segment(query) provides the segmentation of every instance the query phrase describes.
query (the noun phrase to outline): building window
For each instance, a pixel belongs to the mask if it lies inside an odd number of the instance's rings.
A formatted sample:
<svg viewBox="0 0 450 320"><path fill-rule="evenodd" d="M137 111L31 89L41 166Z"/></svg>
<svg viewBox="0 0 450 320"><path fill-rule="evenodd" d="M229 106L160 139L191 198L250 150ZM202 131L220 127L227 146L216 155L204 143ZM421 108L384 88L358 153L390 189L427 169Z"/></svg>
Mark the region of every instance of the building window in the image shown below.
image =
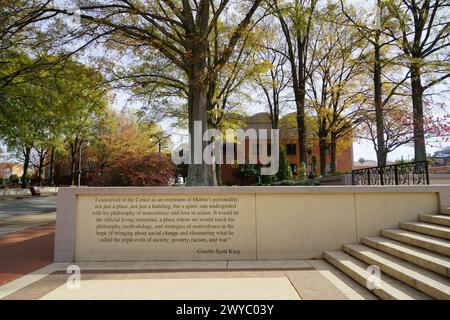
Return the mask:
<svg viewBox="0 0 450 320"><path fill-rule="evenodd" d="M330 155L331 153L331 149L329 144L325 149L325 151L326 155Z"/></svg>
<svg viewBox="0 0 450 320"><path fill-rule="evenodd" d="M327 162L326 167L325 169L326 173L331 173L331 165L332 164L328 163Z"/></svg>
<svg viewBox="0 0 450 320"><path fill-rule="evenodd" d="M286 144L286 154L289 155L296 155L296 144Z"/></svg>
<svg viewBox="0 0 450 320"><path fill-rule="evenodd" d="M233 154L233 159L236 159L237 153L237 144L235 143L227 143L223 144L223 158L225 159L226 156L229 155Z"/></svg>
<svg viewBox="0 0 450 320"><path fill-rule="evenodd" d="M290 165L292 173L293 174L297 174L297 165L296 164L292 164Z"/></svg>
<svg viewBox="0 0 450 320"><path fill-rule="evenodd" d="M259 153L259 144L257 143L253 144L252 145L252 154L254 155L258 155Z"/></svg>
<svg viewBox="0 0 450 320"><path fill-rule="evenodd" d="M312 149L310 147L306 149L308 150L307 151L308 155L312 155Z"/></svg>

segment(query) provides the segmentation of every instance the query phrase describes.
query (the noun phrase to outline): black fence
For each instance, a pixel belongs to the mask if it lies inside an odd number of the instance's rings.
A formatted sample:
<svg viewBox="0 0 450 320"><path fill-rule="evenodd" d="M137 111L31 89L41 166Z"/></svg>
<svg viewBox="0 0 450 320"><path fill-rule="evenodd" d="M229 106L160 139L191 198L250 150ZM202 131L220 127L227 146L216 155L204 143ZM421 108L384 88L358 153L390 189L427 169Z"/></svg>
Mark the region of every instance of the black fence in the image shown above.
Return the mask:
<svg viewBox="0 0 450 320"><path fill-rule="evenodd" d="M429 179L428 162L426 161L419 161L417 162L405 163L361 169L352 171L352 184L355 185L429 185L430 183Z"/></svg>

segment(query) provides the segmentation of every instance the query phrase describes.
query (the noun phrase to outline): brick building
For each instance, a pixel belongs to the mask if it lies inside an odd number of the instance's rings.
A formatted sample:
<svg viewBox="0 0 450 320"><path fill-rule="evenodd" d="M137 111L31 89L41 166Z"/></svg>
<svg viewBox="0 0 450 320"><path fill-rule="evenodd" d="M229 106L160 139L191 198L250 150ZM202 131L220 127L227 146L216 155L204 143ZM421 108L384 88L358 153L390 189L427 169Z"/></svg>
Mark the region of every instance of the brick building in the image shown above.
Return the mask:
<svg viewBox="0 0 450 320"><path fill-rule="evenodd" d="M300 159L297 127L284 117L280 121L279 127L280 133L280 146L284 146L287 158L290 164L295 179L298 175L298 169L300 166ZM247 185L257 182L257 177L247 177L239 174L240 171L238 166L234 166L229 164L224 164L221 168L222 183L226 185ZM353 152L352 143L347 147L338 151L336 158L336 169L340 172L347 172L352 170L353 158ZM308 149L308 174L320 174L319 144L318 140L312 140ZM272 128L269 113L259 113L248 117L245 122L247 123L246 129L265 129L269 130ZM258 150L258 141L246 139L245 148L245 159L249 159L250 151L256 155ZM330 148L327 148L326 169L327 173L331 172L331 159ZM227 144L224 148L224 156L229 149L233 147L235 156L239 150L236 145ZM315 167L313 163L314 156L316 160ZM270 141L266 143L270 145Z"/></svg>
<svg viewBox="0 0 450 320"><path fill-rule="evenodd" d="M0 178L5 179L9 179L11 175L17 175L18 177L22 176L23 172L23 166L19 164L11 162L0 162Z"/></svg>

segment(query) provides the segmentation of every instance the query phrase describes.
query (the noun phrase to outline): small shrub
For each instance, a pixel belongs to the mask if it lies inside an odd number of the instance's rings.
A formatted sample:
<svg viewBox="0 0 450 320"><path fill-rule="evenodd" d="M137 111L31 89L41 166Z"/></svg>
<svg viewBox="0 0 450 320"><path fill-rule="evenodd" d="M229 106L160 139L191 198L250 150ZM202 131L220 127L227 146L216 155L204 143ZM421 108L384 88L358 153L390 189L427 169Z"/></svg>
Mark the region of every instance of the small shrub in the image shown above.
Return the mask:
<svg viewBox="0 0 450 320"><path fill-rule="evenodd" d="M316 180L285 180L281 181L277 181L272 184L274 186L319 186L320 184L320 182Z"/></svg>
<svg viewBox="0 0 450 320"><path fill-rule="evenodd" d="M260 184L265 185L270 185L275 181L276 177L274 176L265 175L261 175L260 178Z"/></svg>
<svg viewBox="0 0 450 320"><path fill-rule="evenodd" d="M280 146L279 155L279 169L277 175L276 173L276 178L278 181L289 180L293 180L293 177L291 169L289 162L286 158L286 151L284 147Z"/></svg>
<svg viewBox="0 0 450 320"><path fill-rule="evenodd" d="M236 172L236 176L240 178L254 176L259 174L259 168L258 166L253 164L249 164L248 161L245 164L239 165L237 170Z"/></svg>
<svg viewBox="0 0 450 320"><path fill-rule="evenodd" d="M19 180L19 176L15 174L12 174L9 179L9 183L12 184L18 184L20 179Z"/></svg>

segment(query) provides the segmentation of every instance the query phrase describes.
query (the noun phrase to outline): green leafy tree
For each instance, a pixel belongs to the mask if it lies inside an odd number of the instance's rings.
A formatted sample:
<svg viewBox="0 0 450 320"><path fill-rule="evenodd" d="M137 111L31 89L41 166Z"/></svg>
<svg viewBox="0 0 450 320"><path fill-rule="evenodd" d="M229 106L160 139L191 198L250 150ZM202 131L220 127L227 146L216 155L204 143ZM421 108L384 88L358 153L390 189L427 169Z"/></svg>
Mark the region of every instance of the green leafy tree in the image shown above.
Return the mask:
<svg viewBox="0 0 450 320"><path fill-rule="evenodd" d="M135 47L147 51L147 58L157 54L176 68L184 76L177 79L186 79L183 83L187 85L187 110L189 129L191 136L190 144L193 149L197 143L193 137L194 121L201 121L203 130L208 129L208 109L210 100L208 96L208 87L215 84L213 78L225 68L239 43L252 23L252 19L263 0L256 0L242 3L238 10L229 15L230 21L229 31L221 39L223 45L215 51L216 57L212 60L208 60L208 56L211 51L210 42L219 18L224 15L231 4L229 0L213 1L209 0L187 1L167 1L163 0L151 1L142 0L136 1L111 1L107 5L94 1L88 0L83 2L81 6L83 26L81 34L93 34L93 38L106 37L112 43L125 43L131 47ZM189 168L188 185L216 185L215 166L206 164L191 164ZM58 15L73 15L72 11L46 6L41 11L45 17L49 18ZM202 150L206 147L207 143L202 143Z"/></svg>
<svg viewBox="0 0 450 320"><path fill-rule="evenodd" d="M81 145L93 137L93 130L104 113L107 101L106 97L107 91L102 87L103 79L98 72L81 64L69 60L64 63L64 68L36 71L37 76L26 74L16 77L12 83L1 91L4 98L4 103L0 104L0 134L10 150L14 151L23 161L24 172L23 170L22 188L26 187L26 175L28 171L33 150L37 153L38 180L42 178L42 172L47 158L53 159L54 153L68 151L71 162L71 175L73 184L75 177L75 164ZM26 55L20 55L15 59L30 60ZM47 157L51 151L51 157Z"/></svg>
<svg viewBox="0 0 450 320"><path fill-rule="evenodd" d="M273 0L271 7L273 13L279 20L285 39L287 47L287 55L291 68L292 84L296 108L296 114L298 137L300 158L300 162L307 164L308 160L307 151L308 146L306 122L306 89L308 69L311 59L311 51L307 49L314 23L314 18L318 5L318 0L299 0L291 1Z"/></svg>

